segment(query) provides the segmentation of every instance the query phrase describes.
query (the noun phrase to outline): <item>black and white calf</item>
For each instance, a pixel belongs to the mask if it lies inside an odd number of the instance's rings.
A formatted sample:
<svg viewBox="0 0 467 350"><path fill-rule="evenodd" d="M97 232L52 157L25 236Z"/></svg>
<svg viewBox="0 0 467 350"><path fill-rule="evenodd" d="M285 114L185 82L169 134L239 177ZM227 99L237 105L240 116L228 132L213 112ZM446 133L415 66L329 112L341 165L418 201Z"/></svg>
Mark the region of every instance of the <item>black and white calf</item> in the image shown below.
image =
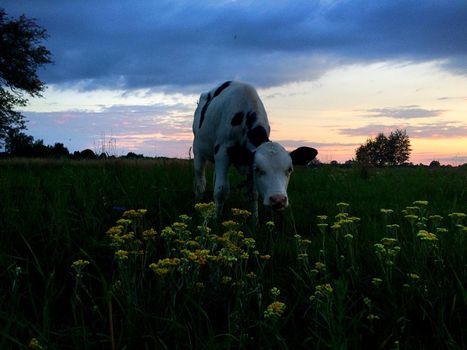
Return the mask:
<svg viewBox="0 0 467 350"><path fill-rule="evenodd" d="M305 165L315 158L318 152L313 148L301 147L289 153L278 143L269 141L270 127L265 109L256 91L252 86L242 83L228 81L208 92L201 94L194 118L193 126L194 140L193 144L195 177L195 190L197 199L201 198L205 190L206 185L205 174L205 161L215 162L214 198L218 216L221 212L224 202L230 191L228 176L229 165L234 164L241 173L247 175L248 188L252 205L253 215L257 218L257 209L258 191L263 199L264 205L269 206L276 210L284 209L288 204L287 188L290 175L293 170L293 164Z"/></svg>

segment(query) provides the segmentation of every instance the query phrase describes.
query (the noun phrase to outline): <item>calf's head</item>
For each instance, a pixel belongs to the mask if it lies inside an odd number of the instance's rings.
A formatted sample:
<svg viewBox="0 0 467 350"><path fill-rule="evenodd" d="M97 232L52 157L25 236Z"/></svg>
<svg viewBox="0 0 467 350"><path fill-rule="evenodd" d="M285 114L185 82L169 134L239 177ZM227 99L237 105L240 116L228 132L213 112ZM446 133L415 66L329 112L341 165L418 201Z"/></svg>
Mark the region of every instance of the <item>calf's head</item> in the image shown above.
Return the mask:
<svg viewBox="0 0 467 350"><path fill-rule="evenodd" d="M293 170L293 165L306 165L315 158L318 153L316 149L307 147L301 147L289 153L279 143L273 142L265 142L258 147L254 153L253 158L253 177L256 188L259 194L263 199L263 205L270 206L275 210L281 210L287 207L289 203L287 193L287 189L290 176Z"/></svg>

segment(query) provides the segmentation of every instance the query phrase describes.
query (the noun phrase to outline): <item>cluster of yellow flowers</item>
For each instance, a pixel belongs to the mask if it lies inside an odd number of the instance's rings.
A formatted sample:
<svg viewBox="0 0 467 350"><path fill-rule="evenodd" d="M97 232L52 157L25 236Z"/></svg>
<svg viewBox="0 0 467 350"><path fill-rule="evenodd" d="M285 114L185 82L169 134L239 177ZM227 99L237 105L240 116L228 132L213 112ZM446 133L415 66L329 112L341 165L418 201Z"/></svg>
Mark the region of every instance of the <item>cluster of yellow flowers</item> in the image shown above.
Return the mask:
<svg viewBox="0 0 467 350"><path fill-rule="evenodd" d="M350 216L348 212L350 205L344 202L336 203L340 212L335 216L335 220L331 227L332 231L337 234L337 233L341 233L345 238L349 240L353 239L353 235L352 232L355 233L357 229L357 225L361 219L354 216ZM326 231L326 228L329 226L326 221L328 217L325 215L318 215L317 217L318 221L317 225L323 235Z"/></svg>
<svg viewBox="0 0 467 350"><path fill-rule="evenodd" d="M177 281L184 279L196 289L195 283L205 283L198 280L203 276L219 276L219 283L224 285L241 286L244 282L236 280L242 275L251 280L255 278L256 274L252 272L247 273L244 268L251 263L260 264L260 261L269 260L271 255L263 255L255 249L256 241L250 237L246 237L242 229L242 222L252 214L248 211L239 209L232 209L232 215L240 220L229 220L222 222L220 226L223 232L215 235L208 225L215 212L215 207L213 203L199 203L194 207L203 220L202 225L197 226L193 230L190 225L192 218L186 215L180 215L180 220L161 230L160 236L154 231L149 230L143 231L142 236L148 238L161 237L157 244L161 251L165 251L169 254L150 264L149 268L163 281L170 282L169 275ZM233 273L233 271L241 271L241 275ZM199 271L210 271L206 274Z"/></svg>
<svg viewBox="0 0 467 350"><path fill-rule="evenodd" d="M393 266L396 257L400 251L400 246L396 244L398 243L397 240L398 239L385 237L380 240L381 243L374 244L375 252L377 256L381 262L388 266Z"/></svg>
<svg viewBox="0 0 467 350"><path fill-rule="evenodd" d="M80 270L90 264L91 263L87 260L80 259L75 261L74 261L71 266L72 268L76 270Z"/></svg>
<svg viewBox="0 0 467 350"><path fill-rule="evenodd" d="M147 209L138 209L136 210L129 210L124 212L122 216L125 219L137 219L141 218L147 213Z"/></svg>
<svg viewBox="0 0 467 350"><path fill-rule="evenodd" d="M281 317L284 314L286 307L285 303L277 301L275 301L270 304L269 304L264 312L264 316L266 319L277 318Z"/></svg>
<svg viewBox="0 0 467 350"><path fill-rule="evenodd" d="M180 259L176 258L164 258L166 259L161 259L156 263L150 263L149 268L155 272L157 276L162 276L167 274L172 271L180 265Z"/></svg>
<svg viewBox="0 0 467 350"><path fill-rule="evenodd" d="M28 346L30 349L35 350L39 350L46 349L46 347L41 344L37 338L32 338L29 343Z"/></svg>
<svg viewBox="0 0 467 350"><path fill-rule="evenodd" d="M422 241L429 241L434 242L438 241L438 239L436 235L425 230L420 230L417 235Z"/></svg>
<svg viewBox="0 0 467 350"><path fill-rule="evenodd" d="M332 288L331 284L328 283L315 286L315 290L314 294L309 297L309 300L315 302L331 296L333 292L333 288Z"/></svg>

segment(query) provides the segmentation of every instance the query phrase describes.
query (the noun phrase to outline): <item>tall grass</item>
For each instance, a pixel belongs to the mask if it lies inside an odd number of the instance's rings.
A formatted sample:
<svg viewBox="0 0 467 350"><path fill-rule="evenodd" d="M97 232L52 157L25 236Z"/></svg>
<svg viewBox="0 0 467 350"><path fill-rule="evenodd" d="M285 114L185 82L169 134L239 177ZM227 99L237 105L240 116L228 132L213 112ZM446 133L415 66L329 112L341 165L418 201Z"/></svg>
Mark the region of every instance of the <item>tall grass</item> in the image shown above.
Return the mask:
<svg viewBox="0 0 467 350"><path fill-rule="evenodd" d="M195 208L192 192L192 164L187 161L0 161L0 232L1 238L0 349L43 348L51 349L138 348L363 348L465 348L466 302L466 220L460 213L467 212L467 174L460 169L387 169L375 171L363 179L357 171L327 168L296 170L289 186L291 207L279 215L260 207L261 224L256 228L245 218L226 211L224 225L211 220L209 209ZM234 191L227 207L249 208L239 190ZM242 181L232 174L232 189ZM130 212L139 207L148 211ZM116 232L108 228L121 226Z"/></svg>

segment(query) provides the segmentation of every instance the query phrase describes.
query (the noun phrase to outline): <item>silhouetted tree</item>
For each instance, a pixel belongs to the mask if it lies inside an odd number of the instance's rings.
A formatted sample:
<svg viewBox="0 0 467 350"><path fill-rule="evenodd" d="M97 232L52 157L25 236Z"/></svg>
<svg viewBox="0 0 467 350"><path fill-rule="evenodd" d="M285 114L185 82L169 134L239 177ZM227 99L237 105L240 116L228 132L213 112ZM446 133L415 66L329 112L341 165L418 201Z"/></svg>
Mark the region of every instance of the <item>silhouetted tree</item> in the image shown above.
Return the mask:
<svg viewBox="0 0 467 350"><path fill-rule="evenodd" d="M53 147L51 149L51 153L55 158L59 158L68 157L70 154L68 149L61 143L55 143Z"/></svg>
<svg viewBox="0 0 467 350"><path fill-rule="evenodd" d="M44 83L37 77L37 69L42 65L51 62L51 56L50 51L40 43L47 37L45 29L38 26L34 20L21 16L17 19L8 18L6 12L0 8L0 143L7 137L8 131L13 129L22 130L26 127L23 115L14 109L17 107L25 106L27 102L26 94L32 97L39 96L44 87Z"/></svg>
<svg viewBox="0 0 467 350"><path fill-rule="evenodd" d="M434 160L430 162L429 167L440 167L440 162L436 160Z"/></svg>
<svg viewBox="0 0 467 350"><path fill-rule="evenodd" d="M39 139L35 141L33 137L26 134L18 129L10 129L5 139L5 150L10 156L19 157L51 157L60 158L69 156L69 150L61 143L55 143L54 146L45 145L43 140Z"/></svg>
<svg viewBox="0 0 467 350"><path fill-rule="evenodd" d="M409 138L405 130L397 130L390 133L389 137L387 137L382 133L378 134L376 138L367 140L366 144L360 146L356 151L356 160L360 163L375 166L396 165L400 165L406 162L409 158L411 150Z"/></svg>
<svg viewBox="0 0 467 350"><path fill-rule="evenodd" d="M79 158L82 159L96 159L97 157L95 153L90 149L86 149L77 153L79 153Z"/></svg>
<svg viewBox="0 0 467 350"><path fill-rule="evenodd" d="M6 134L5 141L5 151L11 155L19 155L24 154L26 150L31 150L34 142L34 138L22 132L17 129L9 129Z"/></svg>

